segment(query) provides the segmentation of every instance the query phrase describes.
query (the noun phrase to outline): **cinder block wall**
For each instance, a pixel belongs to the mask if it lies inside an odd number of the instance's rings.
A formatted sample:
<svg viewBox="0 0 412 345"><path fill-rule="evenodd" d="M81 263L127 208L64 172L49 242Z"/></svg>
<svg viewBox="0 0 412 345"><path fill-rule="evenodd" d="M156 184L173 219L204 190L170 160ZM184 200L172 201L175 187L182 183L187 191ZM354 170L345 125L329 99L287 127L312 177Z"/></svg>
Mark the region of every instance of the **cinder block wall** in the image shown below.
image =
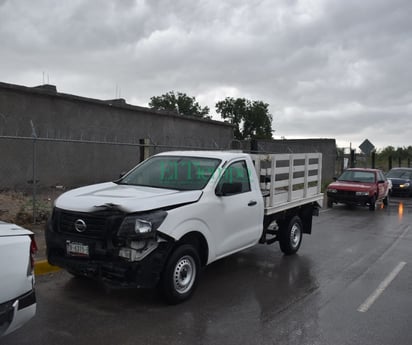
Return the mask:
<svg viewBox="0 0 412 345"><path fill-rule="evenodd" d="M24 87L0 82L0 189L20 189L31 188L30 184L33 179L33 169L40 188L63 185L69 188L76 186L115 179L121 171L126 171L136 165L141 159L139 139L149 139L151 153L175 149L229 149L233 139L233 127L227 123L181 116L173 113L154 111L147 108L128 105L124 100L105 101L58 93L54 86L48 85L37 88ZM36 141L31 139L35 130ZM33 167L33 156L37 164Z"/></svg>

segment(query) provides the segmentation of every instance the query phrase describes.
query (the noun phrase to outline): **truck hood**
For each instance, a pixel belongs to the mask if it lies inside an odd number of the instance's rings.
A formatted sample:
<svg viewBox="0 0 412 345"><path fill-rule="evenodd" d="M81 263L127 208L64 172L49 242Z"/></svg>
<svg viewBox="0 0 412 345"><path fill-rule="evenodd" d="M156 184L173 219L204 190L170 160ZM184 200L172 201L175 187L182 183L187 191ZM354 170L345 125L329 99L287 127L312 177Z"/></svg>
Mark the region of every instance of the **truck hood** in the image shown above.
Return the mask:
<svg viewBox="0 0 412 345"><path fill-rule="evenodd" d="M125 185L121 185L111 182L107 182L74 189L63 194L55 201L55 206L61 209L79 212L91 212L106 208L116 208L127 213L131 213L151 210L165 207L194 202L198 201L202 194L202 190L186 191L179 191L167 189L163 189L141 186Z"/></svg>
<svg viewBox="0 0 412 345"><path fill-rule="evenodd" d="M329 190L330 188L339 190L356 191L369 191L371 188L371 184L365 183L346 181L337 181L332 183L328 186Z"/></svg>
<svg viewBox="0 0 412 345"><path fill-rule="evenodd" d="M411 183L411 180L406 178L388 178L388 180L389 180L394 184L398 184Z"/></svg>

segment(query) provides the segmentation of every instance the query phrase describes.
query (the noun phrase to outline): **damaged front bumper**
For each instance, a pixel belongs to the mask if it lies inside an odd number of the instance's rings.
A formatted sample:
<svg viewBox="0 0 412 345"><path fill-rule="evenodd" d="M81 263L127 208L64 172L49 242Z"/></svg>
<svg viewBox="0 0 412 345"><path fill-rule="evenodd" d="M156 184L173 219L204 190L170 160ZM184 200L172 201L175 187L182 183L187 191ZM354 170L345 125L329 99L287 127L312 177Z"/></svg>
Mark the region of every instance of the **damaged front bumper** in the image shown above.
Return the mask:
<svg viewBox="0 0 412 345"><path fill-rule="evenodd" d="M114 245L111 238L93 239L74 235L64 234L54 231L52 223L48 222L46 232L47 258L50 264L60 267L75 275L86 276L101 281L107 286L114 288L152 288L156 286L160 279L165 263L174 243L171 239L143 239L144 244L134 241L130 246Z"/></svg>

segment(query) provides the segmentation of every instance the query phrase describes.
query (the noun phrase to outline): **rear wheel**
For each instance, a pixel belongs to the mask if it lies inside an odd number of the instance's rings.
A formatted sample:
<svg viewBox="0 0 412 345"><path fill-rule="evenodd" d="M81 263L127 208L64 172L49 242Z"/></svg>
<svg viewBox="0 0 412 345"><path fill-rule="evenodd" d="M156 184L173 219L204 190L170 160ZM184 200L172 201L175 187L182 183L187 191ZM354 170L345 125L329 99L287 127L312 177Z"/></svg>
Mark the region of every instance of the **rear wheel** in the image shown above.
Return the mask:
<svg viewBox="0 0 412 345"><path fill-rule="evenodd" d="M162 275L161 286L162 292L167 302L171 304L178 304L188 299L192 294L196 288L200 272L200 259L196 249L192 244L185 244L176 248L170 257L167 263L164 271Z"/></svg>
<svg viewBox="0 0 412 345"><path fill-rule="evenodd" d="M279 233L279 242L281 251L286 255L290 255L295 254L298 250L301 244L303 232L303 226L300 217L295 216L290 219L290 221L285 223L281 225Z"/></svg>

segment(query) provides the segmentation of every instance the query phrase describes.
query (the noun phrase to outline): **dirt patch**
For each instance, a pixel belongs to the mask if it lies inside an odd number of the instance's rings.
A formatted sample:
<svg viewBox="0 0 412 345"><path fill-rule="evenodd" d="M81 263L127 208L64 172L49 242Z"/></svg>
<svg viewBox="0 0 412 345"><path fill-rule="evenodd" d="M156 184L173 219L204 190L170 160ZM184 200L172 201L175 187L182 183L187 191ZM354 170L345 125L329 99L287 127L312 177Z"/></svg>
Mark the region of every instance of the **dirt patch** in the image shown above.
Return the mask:
<svg viewBox="0 0 412 345"><path fill-rule="evenodd" d="M55 190L51 191L44 191L36 195L33 203L33 196L22 192L4 191L0 192L0 220L3 221L17 224L24 227L30 225L42 223L46 222L51 213L54 201L61 192Z"/></svg>
<svg viewBox="0 0 412 345"><path fill-rule="evenodd" d="M21 192L5 191L0 191L0 221L2 221L16 224L30 230L34 233L38 249L35 259L38 260L46 260L46 246L44 234L45 224L51 213L54 200L64 191L52 189L54 190L42 191L37 194L36 195L34 204L33 201L33 196L29 194ZM33 204L36 211L33 214Z"/></svg>

